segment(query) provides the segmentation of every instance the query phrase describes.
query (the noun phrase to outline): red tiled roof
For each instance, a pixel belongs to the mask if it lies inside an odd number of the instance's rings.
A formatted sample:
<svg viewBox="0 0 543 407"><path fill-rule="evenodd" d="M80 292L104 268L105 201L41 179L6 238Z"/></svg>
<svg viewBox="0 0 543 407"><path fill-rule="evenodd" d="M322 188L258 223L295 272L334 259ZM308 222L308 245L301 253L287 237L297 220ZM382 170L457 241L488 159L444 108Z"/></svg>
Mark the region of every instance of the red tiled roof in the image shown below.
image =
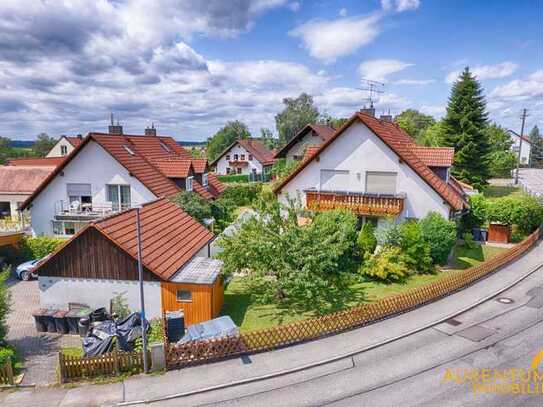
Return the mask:
<svg viewBox="0 0 543 407"><path fill-rule="evenodd" d="M7 194L31 194L43 181L53 171L55 167L37 166L0 166L0 193Z"/></svg>
<svg viewBox="0 0 543 407"><path fill-rule="evenodd" d="M211 232L176 205L165 198L161 198L143 205L140 210L141 230L142 262L145 268L163 280L168 280L214 238ZM131 209L91 223L75 235L44 262L40 266L44 265L52 258L62 253L63 249L72 241L76 239L89 228L94 228L122 250L137 260L136 209Z"/></svg>
<svg viewBox="0 0 543 407"><path fill-rule="evenodd" d="M73 147L77 147L78 145L82 143L83 139L82 137L76 136L64 136Z"/></svg>
<svg viewBox="0 0 543 407"><path fill-rule="evenodd" d="M356 121L362 122L390 148L414 171L446 201L454 210L461 210L468 205L461 195L433 172L415 153L412 148L413 144L412 139L395 124L386 121L382 121L372 116L359 112L357 112L339 129L335 132L333 136L320 146L318 151L309 159L302 162L286 179L273 189L277 193L310 163L318 154L324 150L349 127Z"/></svg>
<svg viewBox="0 0 543 407"><path fill-rule="evenodd" d="M211 173L208 173L208 190L216 197L220 195L226 189L226 185L219 181L216 175Z"/></svg>
<svg viewBox="0 0 543 407"><path fill-rule="evenodd" d="M173 158L157 159L150 162L161 172L168 178L185 178L189 176L191 167L191 161L180 157L171 157Z"/></svg>
<svg viewBox="0 0 543 407"><path fill-rule="evenodd" d="M200 183L195 180L197 179L193 179L192 183L193 185L193 191L197 193L205 199L212 199L216 197L207 189L203 187Z"/></svg>
<svg viewBox="0 0 543 407"><path fill-rule="evenodd" d="M317 124L308 124L301 129L287 144L280 149L274 152L274 157L281 157L285 156L288 150L300 139L310 130L314 131L319 137L322 143L326 141L331 138L335 131L335 129L327 125Z"/></svg>
<svg viewBox="0 0 543 407"><path fill-rule="evenodd" d="M311 145L307 147L304 154L303 161L310 159L319 149L320 147L320 145Z"/></svg>
<svg viewBox="0 0 543 407"><path fill-rule="evenodd" d="M415 153L427 166L434 167L448 167L452 166L454 158L454 148L444 147L428 147L420 146L413 144L412 149Z"/></svg>
<svg viewBox="0 0 543 407"><path fill-rule="evenodd" d="M208 166L208 164L207 159L192 159L192 165L195 173L200 174L205 172Z"/></svg>
<svg viewBox="0 0 543 407"><path fill-rule="evenodd" d="M7 165L16 166L41 166L54 167L62 163L66 157L36 157L34 158L17 158L8 160Z"/></svg>

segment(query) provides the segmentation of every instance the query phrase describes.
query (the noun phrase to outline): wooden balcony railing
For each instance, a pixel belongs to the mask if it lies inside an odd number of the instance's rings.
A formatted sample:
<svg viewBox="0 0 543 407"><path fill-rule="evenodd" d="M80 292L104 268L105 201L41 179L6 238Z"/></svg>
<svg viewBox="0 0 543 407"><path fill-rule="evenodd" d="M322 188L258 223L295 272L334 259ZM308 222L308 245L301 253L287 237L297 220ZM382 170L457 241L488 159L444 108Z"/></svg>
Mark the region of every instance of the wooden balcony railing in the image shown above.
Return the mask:
<svg viewBox="0 0 543 407"><path fill-rule="evenodd" d="M317 211L324 211L334 209L349 209L360 215L377 216L397 216L402 212L404 204L404 196L389 196L365 194L361 193L337 192L327 192L310 190L306 192L306 205L307 209Z"/></svg>

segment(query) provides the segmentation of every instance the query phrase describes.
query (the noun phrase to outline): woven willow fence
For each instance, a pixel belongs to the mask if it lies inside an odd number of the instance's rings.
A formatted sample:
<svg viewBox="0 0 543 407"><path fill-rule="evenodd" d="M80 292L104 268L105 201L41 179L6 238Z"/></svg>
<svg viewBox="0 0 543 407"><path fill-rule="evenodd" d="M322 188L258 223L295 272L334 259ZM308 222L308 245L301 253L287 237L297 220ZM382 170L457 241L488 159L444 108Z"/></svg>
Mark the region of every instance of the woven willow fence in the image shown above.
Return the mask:
<svg viewBox="0 0 543 407"><path fill-rule="evenodd" d="M539 238L539 229L517 245L487 261L478 265L428 284L369 304L364 304L318 317L304 320L267 329L242 333L238 336L209 340L188 342L183 344L165 344L167 366L171 368L206 362L222 358L263 351L291 345L366 325L394 315L399 314L449 295L468 286L514 260L530 249ZM164 320L163 327L167 325Z"/></svg>

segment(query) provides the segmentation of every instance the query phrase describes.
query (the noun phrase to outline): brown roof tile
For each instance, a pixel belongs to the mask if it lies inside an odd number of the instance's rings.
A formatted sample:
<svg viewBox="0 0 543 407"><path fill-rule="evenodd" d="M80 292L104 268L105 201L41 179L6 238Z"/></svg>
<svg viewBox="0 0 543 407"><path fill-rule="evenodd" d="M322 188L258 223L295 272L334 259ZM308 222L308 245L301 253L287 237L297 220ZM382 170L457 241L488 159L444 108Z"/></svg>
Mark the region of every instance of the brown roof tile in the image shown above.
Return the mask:
<svg viewBox="0 0 543 407"><path fill-rule="evenodd" d="M428 147L420 146L413 144L412 149L415 153L427 166L432 167L448 167L452 166L454 158L454 148L444 147Z"/></svg>
<svg viewBox="0 0 543 407"><path fill-rule="evenodd" d="M36 157L32 158L20 158L10 159L7 164L13 166L41 166L54 167L60 164L64 161L66 157Z"/></svg>
<svg viewBox="0 0 543 407"><path fill-rule="evenodd" d="M0 166L0 193L9 194L31 194L43 181L53 171L55 167L37 166Z"/></svg>
<svg viewBox="0 0 543 407"><path fill-rule="evenodd" d="M163 158L150 161L154 166L168 178L184 178L188 177L190 172L191 166L191 161L184 158L178 157L173 157L169 158Z"/></svg>
<svg viewBox="0 0 543 407"><path fill-rule="evenodd" d="M70 143L73 147L77 147L78 145L82 143L83 139L82 137L76 136L64 136Z"/></svg>
<svg viewBox="0 0 543 407"><path fill-rule="evenodd" d="M208 164L207 159L192 159L192 163L193 167L195 173L200 174L205 172L208 166Z"/></svg>

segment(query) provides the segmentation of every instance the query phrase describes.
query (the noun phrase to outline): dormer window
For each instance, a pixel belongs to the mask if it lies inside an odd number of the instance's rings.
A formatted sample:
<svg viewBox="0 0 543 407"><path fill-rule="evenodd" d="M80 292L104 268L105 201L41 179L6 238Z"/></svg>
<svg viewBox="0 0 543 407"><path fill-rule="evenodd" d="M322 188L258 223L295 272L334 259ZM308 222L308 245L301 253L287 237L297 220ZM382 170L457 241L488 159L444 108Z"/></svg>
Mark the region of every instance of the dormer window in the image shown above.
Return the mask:
<svg viewBox="0 0 543 407"><path fill-rule="evenodd" d="M60 147L62 157L63 156L67 155L67 147L66 145L61 145Z"/></svg>
<svg viewBox="0 0 543 407"><path fill-rule="evenodd" d="M193 189L193 178L194 177L190 176L186 178L186 190L187 192L191 192Z"/></svg>
<svg viewBox="0 0 543 407"><path fill-rule="evenodd" d="M208 185L208 173L203 173L202 178L202 185L205 187L209 186Z"/></svg>

